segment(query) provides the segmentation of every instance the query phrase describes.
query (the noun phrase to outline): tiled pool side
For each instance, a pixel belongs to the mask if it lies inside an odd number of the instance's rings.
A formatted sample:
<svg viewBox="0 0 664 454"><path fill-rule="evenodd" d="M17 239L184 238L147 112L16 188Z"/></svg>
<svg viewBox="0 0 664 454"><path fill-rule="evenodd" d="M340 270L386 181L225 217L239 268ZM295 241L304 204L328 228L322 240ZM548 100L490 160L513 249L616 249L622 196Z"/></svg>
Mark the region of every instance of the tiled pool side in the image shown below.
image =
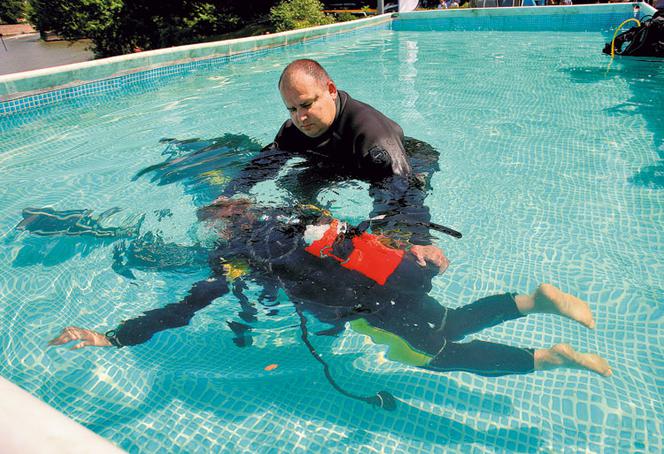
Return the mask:
<svg viewBox="0 0 664 454"><path fill-rule="evenodd" d="M632 3L597 4L591 5L503 8L463 9L452 9L436 11L417 11L401 15L392 25L392 29L409 31L425 29L459 31L568 31L572 32L595 31L612 31L625 19L633 16L633 6L639 4L641 17L652 14L657 11L648 4Z"/></svg>
<svg viewBox="0 0 664 454"><path fill-rule="evenodd" d="M194 69L226 64L238 59L253 58L274 48L313 39L326 39L354 32L366 32L367 28L391 28L395 30L425 29L534 31L539 30L572 31L611 30L623 20L633 16L633 3L620 3L576 6L460 9L437 11L420 11L375 17L320 27L240 39L175 47L63 66L0 76L0 116L6 116L73 99L124 91L130 88L136 88L154 81L182 75ZM644 3L639 3L642 15L651 14L656 10Z"/></svg>

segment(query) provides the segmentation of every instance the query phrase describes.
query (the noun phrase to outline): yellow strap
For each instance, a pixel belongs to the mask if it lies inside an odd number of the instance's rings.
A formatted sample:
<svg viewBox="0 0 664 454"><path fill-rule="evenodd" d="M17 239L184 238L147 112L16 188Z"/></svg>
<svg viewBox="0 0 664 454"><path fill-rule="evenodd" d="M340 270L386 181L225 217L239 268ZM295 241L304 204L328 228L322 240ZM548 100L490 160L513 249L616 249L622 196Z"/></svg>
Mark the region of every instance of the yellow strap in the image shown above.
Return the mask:
<svg viewBox="0 0 664 454"><path fill-rule="evenodd" d="M245 261L239 260L235 260L231 262L226 262L222 264L225 273L227 278L231 282L240 277L241 277L249 272L249 265Z"/></svg>

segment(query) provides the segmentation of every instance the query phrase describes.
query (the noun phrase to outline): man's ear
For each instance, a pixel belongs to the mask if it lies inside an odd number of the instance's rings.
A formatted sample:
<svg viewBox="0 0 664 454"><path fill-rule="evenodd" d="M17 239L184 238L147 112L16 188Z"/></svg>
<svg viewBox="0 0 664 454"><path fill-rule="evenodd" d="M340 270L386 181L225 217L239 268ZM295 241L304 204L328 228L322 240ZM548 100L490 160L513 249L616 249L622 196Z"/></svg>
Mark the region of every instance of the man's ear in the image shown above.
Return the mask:
<svg viewBox="0 0 664 454"><path fill-rule="evenodd" d="M327 83L327 87L329 94L333 97L331 98L336 99L338 93L337 88L333 81L331 80L330 79Z"/></svg>

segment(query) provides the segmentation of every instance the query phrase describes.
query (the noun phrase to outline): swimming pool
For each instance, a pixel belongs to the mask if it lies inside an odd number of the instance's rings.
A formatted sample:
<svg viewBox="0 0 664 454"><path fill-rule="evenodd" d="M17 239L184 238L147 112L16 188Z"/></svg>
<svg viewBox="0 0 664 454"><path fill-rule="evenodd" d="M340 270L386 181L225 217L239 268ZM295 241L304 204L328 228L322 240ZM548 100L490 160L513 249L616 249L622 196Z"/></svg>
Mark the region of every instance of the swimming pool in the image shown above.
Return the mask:
<svg viewBox="0 0 664 454"><path fill-rule="evenodd" d="M1 343L4 357L0 373L76 420L129 451L338 451L517 451L662 452L662 316L664 261L662 154L664 150L664 63L640 60L618 59L607 73L608 59L600 53L607 32L438 31L408 23L292 46L134 88L126 93L93 95L84 100L48 106L21 117L1 117L0 159L4 183L0 220ZM441 167L428 200L434 220L464 232L464 239L439 238L452 262L449 271L434 280L433 296L453 307L496 292L532 290L539 282L552 282L589 300L599 326L593 334L567 321L538 315L483 331L479 338L523 346L544 347L567 340L580 350L599 352L613 364L614 376L606 380L585 372L559 371L517 377L483 378L464 373L436 374L384 361L384 350L349 330L337 337L313 338L340 383L361 395L387 389L400 400L397 411L389 413L343 397L328 385L321 368L301 343L296 319L285 300L277 317L259 310L254 346L237 348L224 321L237 315L237 302L231 297L200 312L189 327L157 334L149 343L131 348L71 352L44 345L65 325L74 324L104 331L139 313L174 301L208 273L195 267L177 272L137 271L133 281L112 271L114 242L31 237L14 229L25 206L104 210L121 206L123 220L146 214L142 229L160 232L165 239L189 245L203 238L194 217L197 191L178 183L158 185L147 177L132 179L140 170L163 161L174 149L160 139L207 139L243 133L262 145L270 141L286 114L275 87L281 68L298 56L318 58L342 88L383 111L401 124L407 135L429 142L441 151ZM367 216L369 199L361 183L332 186L319 197L337 214L355 222ZM262 200L287 200L287 195L272 182L256 189ZM267 364L279 364L274 371L263 371Z"/></svg>

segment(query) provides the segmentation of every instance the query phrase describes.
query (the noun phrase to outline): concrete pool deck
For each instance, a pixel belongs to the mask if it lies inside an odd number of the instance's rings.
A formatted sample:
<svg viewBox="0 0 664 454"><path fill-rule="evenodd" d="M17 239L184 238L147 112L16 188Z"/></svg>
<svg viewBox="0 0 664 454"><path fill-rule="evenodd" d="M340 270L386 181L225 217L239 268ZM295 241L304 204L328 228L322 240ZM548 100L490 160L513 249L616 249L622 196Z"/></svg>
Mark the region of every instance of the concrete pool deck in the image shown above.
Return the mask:
<svg viewBox="0 0 664 454"><path fill-rule="evenodd" d="M11 74L26 71L88 61L93 59L93 53L88 49L92 43L88 40L71 41L41 41L39 33L16 33L12 35L13 29L7 28L16 26L0 26L0 33L4 34L3 38L6 48L0 44L0 75ZM25 30L27 26L23 26L21 30Z"/></svg>

